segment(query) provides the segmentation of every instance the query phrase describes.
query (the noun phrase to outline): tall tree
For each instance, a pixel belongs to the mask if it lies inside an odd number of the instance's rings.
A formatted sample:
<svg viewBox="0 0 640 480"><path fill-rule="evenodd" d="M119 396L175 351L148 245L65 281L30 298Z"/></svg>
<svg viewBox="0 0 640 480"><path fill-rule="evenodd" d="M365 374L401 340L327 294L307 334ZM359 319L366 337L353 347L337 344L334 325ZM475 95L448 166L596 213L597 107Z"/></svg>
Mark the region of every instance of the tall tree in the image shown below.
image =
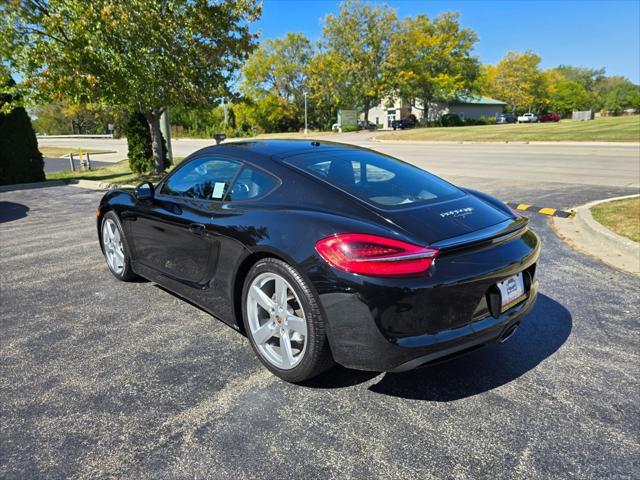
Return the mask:
<svg viewBox="0 0 640 480"><path fill-rule="evenodd" d="M249 32L248 23L260 14L260 6L256 0L193 1L189 0L129 0L125 2L105 0L17 0L0 4L0 54L9 61L13 68L22 73L34 99L43 102L65 99L73 103L100 103L142 112L149 123L153 145L154 165L157 172L163 171L160 117L168 106L210 103L213 97L224 94L234 73L254 47L255 36Z"/></svg>
<svg viewBox="0 0 640 480"><path fill-rule="evenodd" d="M322 47L323 53L334 58L330 61L338 70L337 75L346 80L343 92L345 101L352 100L363 109L366 121L370 108L378 104L388 89L387 64L391 40L397 29L398 23L396 13L385 4L375 5L354 0L348 0L341 3L338 15L328 15L325 19Z"/></svg>
<svg viewBox="0 0 640 480"><path fill-rule="evenodd" d="M311 43L302 33L287 33L284 37L276 39L264 41L249 58L242 69L243 79L241 87L245 94L254 97L266 93L273 93L292 103L301 103L305 89L307 66L313 55L313 49Z"/></svg>
<svg viewBox="0 0 640 480"><path fill-rule="evenodd" d="M604 109L609 113L617 116L627 109L632 109L636 110L640 109L640 87L629 82L625 82L618 85L608 92L605 98L604 105Z"/></svg>
<svg viewBox="0 0 640 480"><path fill-rule="evenodd" d="M424 118L428 121L430 107L433 102L439 100L449 100L474 90L480 62L471 54L478 37L471 29L461 27L458 13L444 13L433 19L423 15L402 20L399 32L394 37L391 45L389 62L396 93L403 98L410 99L416 108L415 99L420 100L424 109Z"/></svg>
<svg viewBox="0 0 640 480"><path fill-rule="evenodd" d="M579 67L567 65L560 65L551 70L553 70L557 72L568 81L576 82L582 85L588 92L592 92L594 90L595 84L605 77L606 67L595 69L584 67Z"/></svg>
<svg viewBox="0 0 640 480"><path fill-rule="evenodd" d="M344 68L339 58L326 52L320 52L311 59L308 68L307 85L312 106L311 110L313 122L324 129L328 129L335 122L337 112L340 107L357 105L357 101L349 87L352 81L349 74Z"/></svg>
<svg viewBox="0 0 640 480"><path fill-rule="evenodd" d="M494 66L490 65L486 67L486 77L485 89L482 93L489 95L506 102L511 106L512 111L521 110L527 110L542 107L548 102L547 93L547 83L544 76L539 67L541 58L529 50L523 53L509 52Z"/></svg>
<svg viewBox="0 0 640 480"><path fill-rule="evenodd" d="M569 116L574 111L586 110L590 108L591 102L591 97L584 86L580 82L564 80L554 85L549 96L549 107L555 112L564 117Z"/></svg>

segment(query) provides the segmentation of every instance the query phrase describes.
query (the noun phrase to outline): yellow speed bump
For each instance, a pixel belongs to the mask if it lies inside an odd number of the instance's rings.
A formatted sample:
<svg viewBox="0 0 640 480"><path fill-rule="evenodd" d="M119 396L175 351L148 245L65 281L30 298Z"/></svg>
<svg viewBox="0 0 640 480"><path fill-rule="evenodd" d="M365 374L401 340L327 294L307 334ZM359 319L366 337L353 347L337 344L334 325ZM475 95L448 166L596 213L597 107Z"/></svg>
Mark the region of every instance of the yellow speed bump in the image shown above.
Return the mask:
<svg viewBox="0 0 640 480"><path fill-rule="evenodd" d="M566 218L573 216L574 212L565 211L553 208L545 207L540 207L527 204L511 203L506 203L510 208L521 211L525 211L537 213L545 215Z"/></svg>

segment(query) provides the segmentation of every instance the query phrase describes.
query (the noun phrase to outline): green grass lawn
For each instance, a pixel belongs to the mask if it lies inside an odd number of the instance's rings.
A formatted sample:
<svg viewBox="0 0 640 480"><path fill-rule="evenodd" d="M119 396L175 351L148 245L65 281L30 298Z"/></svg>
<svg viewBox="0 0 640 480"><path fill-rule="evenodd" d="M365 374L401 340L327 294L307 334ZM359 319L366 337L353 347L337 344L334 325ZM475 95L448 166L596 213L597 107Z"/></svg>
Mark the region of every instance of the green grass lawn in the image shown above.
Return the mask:
<svg viewBox="0 0 640 480"><path fill-rule="evenodd" d="M158 182L164 175L146 174L139 175L132 172L129 167L128 160L123 160L110 166L81 172L75 171L46 172L46 180L76 180L83 179L115 184L130 184L135 185L145 181ZM185 157L174 157L174 165L170 167L169 171L182 161Z"/></svg>
<svg viewBox="0 0 640 480"><path fill-rule="evenodd" d="M55 158L61 157L70 153L72 153L79 156L80 152L85 153L93 154L106 153L116 153L112 150L86 149L81 149L76 147L54 146L40 146L39 150L44 157Z"/></svg>
<svg viewBox="0 0 640 480"><path fill-rule="evenodd" d="M640 197L633 198L604 203L591 208L591 212L595 220L616 233L637 242L640 242Z"/></svg>
<svg viewBox="0 0 640 480"><path fill-rule="evenodd" d="M383 140L470 141L583 141L640 142L640 116L608 117L599 118L591 121L577 122L566 120L556 123L517 124L437 128L420 128L384 134L376 138Z"/></svg>

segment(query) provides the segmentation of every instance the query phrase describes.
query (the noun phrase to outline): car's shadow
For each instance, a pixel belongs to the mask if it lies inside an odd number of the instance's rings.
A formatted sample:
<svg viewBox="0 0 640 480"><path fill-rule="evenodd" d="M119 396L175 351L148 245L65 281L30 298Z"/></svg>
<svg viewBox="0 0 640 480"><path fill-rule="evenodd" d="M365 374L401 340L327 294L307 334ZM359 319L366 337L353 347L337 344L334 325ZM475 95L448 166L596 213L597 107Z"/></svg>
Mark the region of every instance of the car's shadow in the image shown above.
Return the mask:
<svg viewBox="0 0 640 480"><path fill-rule="evenodd" d="M12 202L0 201L0 223L3 223L18 220L27 216L27 212L29 211L29 207L25 205Z"/></svg>
<svg viewBox="0 0 640 480"><path fill-rule="evenodd" d="M559 303L545 295L539 295L536 305L524 320L516 333L504 344L492 344L450 361L403 373L384 373L379 381L368 388L372 392L404 398L443 402L461 399L494 389L512 381L531 370L558 350L568 338L572 328L572 318L570 312ZM362 372L337 367L306 383L305 386L313 388L338 388L361 384L381 374L374 372Z"/></svg>

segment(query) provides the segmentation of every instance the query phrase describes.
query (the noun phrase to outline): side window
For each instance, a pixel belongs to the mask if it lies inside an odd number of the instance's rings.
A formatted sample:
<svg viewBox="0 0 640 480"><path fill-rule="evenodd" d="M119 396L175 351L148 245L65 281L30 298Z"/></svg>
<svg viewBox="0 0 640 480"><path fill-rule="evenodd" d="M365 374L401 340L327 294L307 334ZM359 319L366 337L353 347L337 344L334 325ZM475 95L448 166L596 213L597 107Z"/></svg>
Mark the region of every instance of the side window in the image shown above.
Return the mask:
<svg viewBox="0 0 640 480"><path fill-rule="evenodd" d="M245 165L232 186L225 200L230 201L248 200L265 195L277 186L278 182L274 177L260 170Z"/></svg>
<svg viewBox="0 0 640 480"><path fill-rule="evenodd" d="M222 200L236 174L241 166L240 162L218 157L203 157L188 164L180 169L167 180L162 189L162 194L180 197L207 200Z"/></svg>

